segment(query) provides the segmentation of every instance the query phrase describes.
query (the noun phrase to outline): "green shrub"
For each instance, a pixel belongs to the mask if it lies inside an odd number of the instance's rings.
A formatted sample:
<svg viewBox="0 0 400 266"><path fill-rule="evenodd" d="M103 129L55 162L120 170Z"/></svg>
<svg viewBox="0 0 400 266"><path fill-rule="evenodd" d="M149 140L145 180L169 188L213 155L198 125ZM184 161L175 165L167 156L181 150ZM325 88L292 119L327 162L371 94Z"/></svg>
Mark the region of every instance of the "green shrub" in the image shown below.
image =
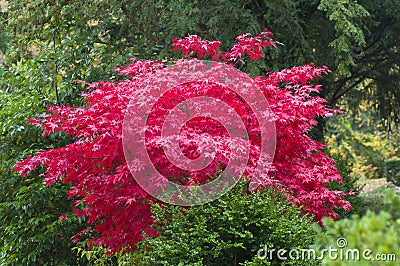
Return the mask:
<svg viewBox="0 0 400 266"><path fill-rule="evenodd" d="M26 120L35 114L43 112L45 104L49 101L44 95L29 87L25 88L23 83L20 89L8 92L0 90L0 121L2 121L0 128L0 156L1 160L0 169L0 265L78 265L79 260L71 250L72 243L69 238L75 233L81 230L84 222L71 213L73 201L67 199L68 186L57 184L51 187L43 184L43 178L39 176L42 172L38 170L24 178L15 173L12 169L17 161L40 150L67 144L69 139L61 134L56 133L46 138L41 137L41 131L35 127L27 124ZM63 224L58 217L63 214L67 214L68 218ZM18 82L14 83L8 83L16 86ZM4 78L0 83L5 82Z"/></svg>
<svg viewBox="0 0 400 266"><path fill-rule="evenodd" d="M329 250L338 249L330 254L326 252L321 265L399 265L392 259L400 257L400 196L395 193L393 189L386 189L383 203L387 209L378 213L368 210L366 214L362 217L355 215L352 218L335 221L325 218L324 225L326 231L320 230L316 238L316 243L315 247L321 251L322 249ZM385 262L374 256L386 256ZM392 255L396 256L389 259ZM338 258L334 258L337 254Z"/></svg>
<svg viewBox="0 0 400 266"><path fill-rule="evenodd" d="M82 229L83 221L71 213L71 201L66 199L67 187L59 185L49 187L42 184L40 180L32 179L26 179L23 186L17 182L12 185L12 189L16 189L10 192L12 199L6 201L0 202L0 212L1 230L0 265L79 265L79 259L71 249L71 244L70 237L76 232ZM63 214L67 214L68 218L63 223L58 217Z"/></svg>
<svg viewBox="0 0 400 266"><path fill-rule="evenodd" d="M391 158L393 159L386 160L385 163L386 174L386 178L388 182L393 182L395 185L399 186L400 184L400 158Z"/></svg>
<svg viewBox="0 0 400 266"><path fill-rule="evenodd" d="M154 204L153 208L158 226L154 229L162 231L158 237L151 237L139 244L136 252L124 256L125 263L137 265L262 265L318 265L318 261L310 260L295 260L279 261L274 255L272 260L259 258L258 252L262 258L265 246L270 250L287 249L293 248L297 249L306 248L313 243L314 232L311 227L313 223L309 217L301 214L301 209L290 205L285 197L271 189L267 189L263 192L247 193L247 182L239 182L236 187L217 200L210 203L185 209L179 206Z"/></svg>

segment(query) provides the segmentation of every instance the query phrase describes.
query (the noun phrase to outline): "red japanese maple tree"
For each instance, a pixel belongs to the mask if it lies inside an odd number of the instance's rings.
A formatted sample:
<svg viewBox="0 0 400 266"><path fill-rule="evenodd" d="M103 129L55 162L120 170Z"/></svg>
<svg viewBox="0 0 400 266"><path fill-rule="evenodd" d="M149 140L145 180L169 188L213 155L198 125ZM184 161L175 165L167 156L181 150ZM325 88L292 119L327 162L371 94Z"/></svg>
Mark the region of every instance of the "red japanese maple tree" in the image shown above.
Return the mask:
<svg viewBox="0 0 400 266"><path fill-rule="evenodd" d="M77 216L87 216L87 222L93 226L95 233L91 243L105 246L113 251L134 247L135 243L143 239L143 231L152 235L151 225L153 221L150 206L151 196L147 194L135 180L130 171L123 150L122 134L124 117L132 96L149 77L159 70L167 67L172 62L131 59L129 65L115 69L122 75L128 75L125 80L114 82L101 81L89 84L88 92L84 94L86 105L82 107L54 106L38 118L31 118L29 122L44 129L43 136L60 130L75 140L65 147L46 150L17 164L16 171L24 175L42 165L46 171L44 177L47 184L61 182L72 185L68 196L76 199L76 205L85 207L75 209ZM325 67L319 67L309 64L267 74L263 77L257 76L252 79L267 100L276 126L276 151L271 165L266 168L266 176L261 180L264 185L273 184L286 190L295 204L302 206L319 221L325 216L338 217L333 208L351 209L350 203L342 199L344 192L329 190L326 186L329 181L342 181L332 159L322 152L323 145L309 137L307 133L317 123L315 118L331 116L336 112L325 106L325 100L315 95L322 87L310 82L330 71ZM259 162L259 125L242 99L222 86L191 82L171 90L156 104L162 111L152 113L147 122L149 127L146 134L147 151L157 169L166 176L188 186L196 182L206 182L210 175L224 169L229 157L229 136L220 124L209 118L194 119L185 124L180 142L181 149L188 158L198 158L200 146L196 143L206 134L217 143L215 158L206 169L189 173L172 164L163 153L160 126L167 112L178 103L200 94L223 99L236 110L240 117L251 118L245 128L249 132L250 156L244 178L257 178L258 172L251 171ZM266 30L253 38L249 34L237 36L237 41L228 52L218 50L222 43L215 41L204 41L193 34L183 39L173 39L173 50L182 50L185 57L207 58L234 66L245 59L256 60L264 58L263 48L276 45L270 32Z"/></svg>

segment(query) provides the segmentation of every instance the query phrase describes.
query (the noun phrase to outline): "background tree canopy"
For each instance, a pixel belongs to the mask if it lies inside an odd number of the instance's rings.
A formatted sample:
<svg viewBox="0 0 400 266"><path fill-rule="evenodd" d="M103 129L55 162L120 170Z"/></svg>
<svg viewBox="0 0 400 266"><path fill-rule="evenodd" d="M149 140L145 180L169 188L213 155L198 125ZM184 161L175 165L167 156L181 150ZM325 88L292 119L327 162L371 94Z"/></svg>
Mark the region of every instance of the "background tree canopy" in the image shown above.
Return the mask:
<svg viewBox="0 0 400 266"><path fill-rule="evenodd" d="M397 121L399 114L399 54L398 50L400 35L400 2L391 0L357 1L342 0L326 1L295 1L291 0L273 1L236 0L232 1L164 1L160 0L138 1L106 1L102 0L85 2L73 0L69 1L21 0L8 3L8 8L3 15L3 30L14 35L13 49L15 54L13 60L24 58L33 53L32 46L40 50L40 42L44 42L49 46L41 49L51 49L50 43L54 45L54 52L62 50L66 61L81 69L80 54L93 59L92 64L99 64L96 60L114 62L116 54L124 54L126 59L128 51L140 56L150 56L161 58L174 56L167 50L173 37L182 37L188 34L196 34L205 39L221 41L228 44L239 34L246 32L256 34L266 26L275 34L275 38L285 45L273 52L263 65L249 66L254 74L312 62L318 65L327 65L334 73L326 82L324 95L330 104L334 105L343 100L356 110L361 103L368 104L378 119L383 118L387 121ZM59 66L58 72L64 80L68 74L67 66ZM89 75L82 73L76 73L71 79ZM65 50L69 45L71 51Z"/></svg>

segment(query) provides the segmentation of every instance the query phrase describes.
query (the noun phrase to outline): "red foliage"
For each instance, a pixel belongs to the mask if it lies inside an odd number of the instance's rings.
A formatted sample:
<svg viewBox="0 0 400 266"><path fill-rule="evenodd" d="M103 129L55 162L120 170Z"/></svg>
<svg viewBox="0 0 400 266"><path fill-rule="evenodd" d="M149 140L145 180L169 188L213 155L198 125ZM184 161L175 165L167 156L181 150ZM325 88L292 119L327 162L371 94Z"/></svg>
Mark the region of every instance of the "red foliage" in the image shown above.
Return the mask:
<svg viewBox="0 0 400 266"><path fill-rule="evenodd" d="M92 240L93 244L106 246L113 252L124 248L131 249L135 243L141 240L143 231L154 234L150 227L153 222L149 203L151 199L134 180L128 168L122 146L122 125L127 106L133 94L153 72L166 66L167 62L153 61L142 61L133 57L130 64L116 69L121 74L128 74L128 79L114 83L102 81L90 84L88 93L83 94L86 100L86 107L56 106L49 108L49 113L43 114L37 119L30 119L29 122L44 129L43 136L58 131L64 132L74 139L72 143L61 148L55 148L41 152L18 163L15 170L24 175L41 165L47 170L44 176L46 184L52 184L58 181L73 185L68 196L76 198L76 205L85 207L74 209L78 216L86 215L89 224L93 224L96 233ZM342 199L343 193L338 191L331 191L326 188L327 183L334 180L341 182L341 178L331 159L321 151L324 145L307 137L308 132L316 123L316 117L332 116L335 112L324 105L325 100L314 95L322 88L309 82L330 71L325 67L317 67L309 65L268 73L265 78L257 76L253 80L265 96L274 115L277 135L275 155L272 168L268 168L267 178L263 179L264 184L275 184L287 190L296 204L301 205L319 221L325 216L336 218L335 207L351 208L350 203ZM246 55L252 60L263 58L262 48L275 44L270 32L266 31L253 38L248 35L237 36L237 42L229 52L221 53L217 48L222 44L218 42L203 41L196 36L190 36L184 39L175 39L172 46L176 50L182 50L184 55L192 55L196 53L199 58L207 57L232 63L242 60ZM217 141L217 163L191 176L192 181L204 181L205 173L222 168L229 153L227 146L228 137L218 124L209 119L199 119L187 124L187 139L180 144L187 157L197 158L198 154L196 142L204 132ZM222 87L216 87L212 90L200 83L171 90L160 104L176 104L176 99L186 99L194 96L199 91L214 91L213 97L224 94L241 117L249 115L239 98L229 97L230 91L221 91ZM177 179L187 176L187 173L168 163L159 146L162 141L156 124L160 121L157 116L153 118L152 130L147 136L149 154L154 158L153 162L161 172L172 174ZM254 121L247 126L253 155L249 161L250 169L257 163L258 123Z"/></svg>
<svg viewBox="0 0 400 266"><path fill-rule="evenodd" d="M222 44L218 41L210 41L206 40L204 41L195 35L190 35L184 39L180 39L176 38L172 40L173 44L172 43L173 50L182 50L183 55L196 55L197 58L202 59L206 56L210 57L214 60L219 60L235 62L248 55L251 60L254 60L263 58L262 48L274 45L280 43L272 40L272 33L266 29L264 31L255 37L251 37L250 34L243 34L236 37L237 43L233 45L231 49L225 53L221 53L218 49Z"/></svg>

